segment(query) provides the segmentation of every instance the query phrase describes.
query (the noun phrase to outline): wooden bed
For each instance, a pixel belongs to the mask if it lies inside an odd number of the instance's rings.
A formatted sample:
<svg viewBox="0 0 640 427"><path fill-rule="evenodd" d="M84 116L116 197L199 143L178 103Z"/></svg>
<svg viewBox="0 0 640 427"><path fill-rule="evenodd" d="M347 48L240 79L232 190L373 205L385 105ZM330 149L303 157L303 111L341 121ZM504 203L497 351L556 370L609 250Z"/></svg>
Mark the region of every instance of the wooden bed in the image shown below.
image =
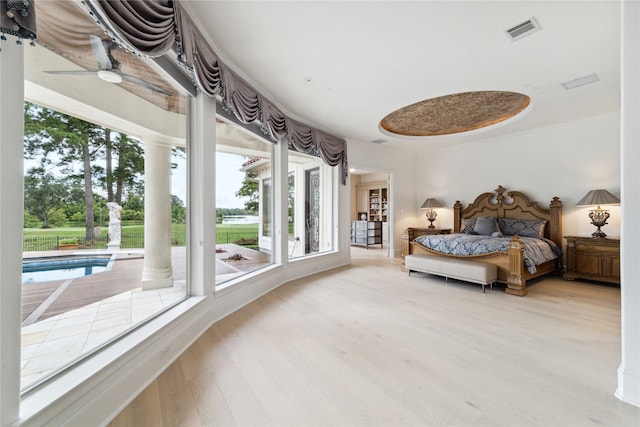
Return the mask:
<svg viewBox="0 0 640 427"><path fill-rule="evenodd" d="M522 193L515 191L507 191L500 185L494 192L483 193L464 209L458 200L454 205L454 233L460 232L462 220L466 218L489 217L525 220L546 220L544 236L562 248L562 203L558 197L553 197L548 209L539 207L536 203L532 202ZM507 285L505 292L511 294L524 297L527 293L526 285L527 280L557 271L561 268L561 258L537 265L535 274L531 274L525 267L523 257L524 247L518 236L513 236L507 251L493 252L487 254L462 256L445 254L429 249L413 241L417 237L426 233L422 232L418 229L407 229L408 248L408 254L425 254L435 256L453 257L496 264L498 268L498 281Z"/></svg>

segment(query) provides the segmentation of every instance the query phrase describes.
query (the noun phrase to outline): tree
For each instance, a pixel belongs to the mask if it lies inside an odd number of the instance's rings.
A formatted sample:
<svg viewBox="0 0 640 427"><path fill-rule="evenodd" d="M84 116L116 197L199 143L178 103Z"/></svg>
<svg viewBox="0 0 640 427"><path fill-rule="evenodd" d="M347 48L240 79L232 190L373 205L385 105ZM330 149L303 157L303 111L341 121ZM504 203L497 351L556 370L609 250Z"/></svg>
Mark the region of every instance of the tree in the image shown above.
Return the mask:
<svg viewBox="0 0 640 427"><path fill-rule="evenodd" d="M238 197L245 197L249 199L245 203L245 208L248 214L254 214L258 212L259 204L259 183L257 179L257 173L253 171L248 171L245 175L245 177L239 190L234 194Z"/></svg>
<svg viewBox="0 0 640 427"><path fill-rule="evenodd" d="M50 228L50 218L57 212L61 211L69 196L67 185L62 178L57 178L51 174L45 172L43 168L31 168L28 172L24 179L24 204L25 210L43 223L43 228Z"/></svg>
<svg viewBox="0 0 640 427"><path fill-rule="evenodd" d="M179 197L175 195L171 195L171 204L172 222L180 224L186 222L186 210L182 201Z"/></svg>
<svg viewBox="0 0 640 427"><path fill-rule="evenodd" d="M84 222L86 213L84 191L82 180L82 177L74 176L67 179L66 182L69 194L69 197L63 208L65 214L68 220L76 222Z"/></svg>
<svg viewBox="0 0 640 427"><path fill-rule="evenodd" d="M111 171L116 187L114 193L112 189L112 198L108 201L114 201L122 206L123 196L127 189L130 191L135 191L144 185L141 179L144 169L144 150L141 141L127 136L123 134L118 133L113 144L113 149L117 157L117 166ZM109 173L109 167L107 167L107 177Z"/></svg>
<svg viewBox="0 0 640 427"><path fill-rule="evenodd" d="M288 214L287 221L288 219L289 232L293 233L295 214L295 176L293 173L289 173L288 178L288 199L287 197Z"/></svg>
<svg viewBox="0 0 640 427"><path fill-rule="evenodd" d="M108 202L115 202L122 206L127 193L139 191L144 185L142 177L144 172L144 149L141 141L115 131L104 128L104 150L100 151L101 156L105 161L105 168L94 167L94 176L97 176L100 184L105 190Z"/></svg>
<svg viewBox="0 0 640 427"><path fill-rule="evenodd" d="M107 128L105 131L105 170L106 168L105 177L105 184L107 192L107 202L114 202L113 185L113 176L112 155L113 147L111 137L111 130Z"/></svg>
<svg viewBox="0 0 640 427"><path fill-rule="evenodd" d="M73 174L76 161L82 162L82 175L84 182L85 210L85 239L90 240L95 240L94 226L91 160L102 147L104 143L104 129L98 125L43 107L29 103L25 103L25 157L33 159L39 156L42 168L52 165L61 167L63 173Z"/></svg>

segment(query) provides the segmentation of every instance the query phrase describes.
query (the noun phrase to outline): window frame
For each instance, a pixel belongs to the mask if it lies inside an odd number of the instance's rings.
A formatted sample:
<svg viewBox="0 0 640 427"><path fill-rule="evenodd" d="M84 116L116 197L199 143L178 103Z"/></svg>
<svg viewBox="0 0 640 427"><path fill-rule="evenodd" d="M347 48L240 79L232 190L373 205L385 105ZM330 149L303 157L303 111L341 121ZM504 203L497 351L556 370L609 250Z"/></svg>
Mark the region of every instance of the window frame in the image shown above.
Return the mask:
<svg viewBox="0 0 640 427"><path fill-rule="evenodd" d="M213 263L207 261L215 249L215 208L215 192L211 192L211 183L215 183L215 174L210 162L215 161L215 121L210 119L217 114L215 100L198 93L189 101L188 150L188 169L187 272L191 292L184 301L133 330L101 351L79 362L68 370L22 398L19 392L20 360L20 326L17 312L21 296L18 287L0 286L0 318L2 322L3 344L0 349L0 363L7 368L0 371L2 395L1 424L40 425L66 423L103 424L118 412L124 403L131 399L216 321L232 313L250 301L291 280L350 263L348 246L338 242L338 224L334 223L334 250L288 262L285 251L287 236L280 231L286 226L287 146L278 143L274 149L274 176L282 178L274 182L274 255L276 262L268 269L243 277L235 286L216 291ZM24 70L22 48L8 42L3 48L0 64L0 97L2 121L15 118L14 124L21 123L22 117ZM3 249L0 261L0 282L19 281L21 252L14 251L13 259L9 254L14 247L21 247L21 235L22 213L21 193L14 203L2 203L3 214L0 218L0 243ZM22 157L22 145L0 144L0 163L3 167L3 182L22 179L22 167L14 159ZM333 220L346 224L348 218L339 212L338 200L348 203L347 188L338 184L338 168L333 167ZM0 126L0 141L22 141L22 127Z"/></svg>

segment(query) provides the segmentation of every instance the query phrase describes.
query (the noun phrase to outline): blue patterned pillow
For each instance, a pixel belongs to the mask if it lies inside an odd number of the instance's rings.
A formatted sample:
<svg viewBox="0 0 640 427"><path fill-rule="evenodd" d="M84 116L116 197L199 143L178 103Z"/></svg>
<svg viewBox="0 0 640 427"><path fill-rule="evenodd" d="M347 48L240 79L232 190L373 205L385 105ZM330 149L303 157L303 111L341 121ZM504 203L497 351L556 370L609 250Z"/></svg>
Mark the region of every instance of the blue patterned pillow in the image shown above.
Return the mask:
<svg viewBox="0 0 640 427"><path fill-rule="evenodd" d="M504 235L516 235L524 237L544 238L544 228L547 222L546 220L526 220L510 219L498 218L498 226Z"/></svg>
<svg viewBox="0 0 640 427"><path fill-rule="evenodd" d="M469 232L474 230L474 227L476 222L476 218L468 218L464 219L464 217L461 221L460 233L470 234L469 233Z"/></svg>

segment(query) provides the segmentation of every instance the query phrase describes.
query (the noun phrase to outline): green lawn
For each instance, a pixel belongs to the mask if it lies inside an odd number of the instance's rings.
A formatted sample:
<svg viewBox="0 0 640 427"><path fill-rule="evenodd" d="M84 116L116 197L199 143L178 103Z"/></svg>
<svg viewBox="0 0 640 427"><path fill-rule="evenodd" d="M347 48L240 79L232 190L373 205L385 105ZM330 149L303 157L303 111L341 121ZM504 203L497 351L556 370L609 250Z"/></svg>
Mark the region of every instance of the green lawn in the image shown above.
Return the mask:
<svg viewBox="0 0 640 427"><path fill-rule="evenodd" d="M84 227L60 227L47 229L29 228L24 228L24 250L51 250L57 248L60 239L64 239L76 237L80 240L84 240L85 232ZM236 243L253 246L257 245L258 229L258 224L238 224L230 225L216 224L217 244ZM122 226L122 247L144 247L144 225ZM180 246L185 244L186 224L172 224L172 237L174 245ZM101 231L96 240L102 240L102 243L93 242L94 247L106 246L106 240L108 236L108 227L101 227Z"/></svg>
<svg viewBox="0 0 640 427"><path fill-rule="evenodd" d="M23 232L25 236L72 236L85 237L85 227L57 227L55 228L42 229L40 228L24 228ZM122 226L122 234L131 234L144 233L144 225L135 225L133 226ZM172 232L184 232L186 229L186 224L172 224ZM100 236L105 238L108 234L108 226L102 226Z"/></svg>
<svg viewBox="0 0 640 427"><path fill-rule="evenodd" d="M24 236L54 236L58 235L83 237L85 234L85 229L81 227L58 227L49 229L33 228L24 228ZM217 224L216 229L217 233L253 233L257 234L258 230L258 224ZM144 233L144 225L134 225L132 226L122 226L122 235L132 233ZM172 232L184 232L186 229L186 224L172 224ZM101 236L107 236L108 230L108 226L101 227Z"/></svg>

